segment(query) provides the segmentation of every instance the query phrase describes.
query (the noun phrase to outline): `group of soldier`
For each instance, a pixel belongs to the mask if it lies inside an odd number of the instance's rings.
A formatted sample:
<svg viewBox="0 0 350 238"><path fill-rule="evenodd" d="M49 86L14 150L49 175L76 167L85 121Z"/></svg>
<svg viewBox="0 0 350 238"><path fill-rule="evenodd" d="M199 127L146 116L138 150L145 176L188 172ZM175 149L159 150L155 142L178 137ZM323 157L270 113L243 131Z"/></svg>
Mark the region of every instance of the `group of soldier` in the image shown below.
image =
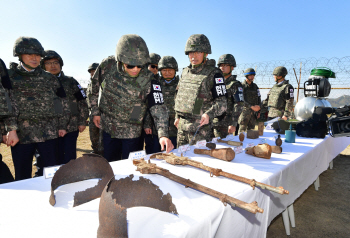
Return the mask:
<svg viewBox="0 0 350 238"><path fill-rule="evenodd" d="M176 59L171 56L161 57L155 53L150 54L145 42L139 35L122 35L118 42L115 56L106 57L100 64L94 63L88 68L91 78L87 91L87 99L82 88L74 78L65 76L62 70L63 60L57 52L49 50L45 51L36 38L21 37L15 42L14 55L19 57L20 64L11 63L8 73L4 64L1 70L2 87L1 92L3 102L2 113L2 141L10 146L15 169L15 176L17 180L31 177L33 156L36 152L40 155L37 159L38 168L67 163L71 159L76 159L76 143L79 132L84 131L88 116L91 142L93 151L104 156L109 162L128 158L130 152L141 150L145 146L147 154L159 152L164 149L168 152L179 146L203 140L209 141L214 137L224 138L229 134L242 132L255 127L256 121L264 113L263 108L267 108L269 119L280 117L285 120L289 118L293 109L294 89L285 78L287 71L285 67L277 67L273 72L276 83L269 93L267 99L262 102L258 86L254 83L255 71L252 67L244 71L246 79L241 84L232 73L236 65L234 56L226 53L220 57L216 65L215 60L206 58L211 52L211 44L204 34L192 34L186 42L185 51L191 64L183 69L181 77L177 76L178 66Z"/></svg>

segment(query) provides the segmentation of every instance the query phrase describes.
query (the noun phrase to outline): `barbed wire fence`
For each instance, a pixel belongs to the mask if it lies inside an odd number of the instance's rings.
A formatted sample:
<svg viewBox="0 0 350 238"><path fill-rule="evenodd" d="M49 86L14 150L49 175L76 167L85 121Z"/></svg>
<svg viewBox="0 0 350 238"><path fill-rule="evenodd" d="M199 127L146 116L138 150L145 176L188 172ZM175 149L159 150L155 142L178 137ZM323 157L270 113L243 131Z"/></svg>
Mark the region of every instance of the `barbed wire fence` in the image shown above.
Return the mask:
<svg viewBox="0 0 350 238"><path fill-rule="evenodd" d="M343 95L350 95L350 56L346 56L341 58L334 57L330 58L311 58L291 60L280 60L264 62L250 63L238 64L232 73L237 75L237 80L241 81L245 80L244 74L244 70L248 68L254 68L256 72L255 82L261 89L269 90L275 83L272 73L274 69L279 66L287 67L288 73L286 77L296 90L300 79L300 83L299 100L304 97L303 86L304 88L304 83L308 78L312 69L318 67L326 67L332 70L336 74L336 78L330 78L329 81L331 83L332 89L329 98L337 98Z"/></svg>

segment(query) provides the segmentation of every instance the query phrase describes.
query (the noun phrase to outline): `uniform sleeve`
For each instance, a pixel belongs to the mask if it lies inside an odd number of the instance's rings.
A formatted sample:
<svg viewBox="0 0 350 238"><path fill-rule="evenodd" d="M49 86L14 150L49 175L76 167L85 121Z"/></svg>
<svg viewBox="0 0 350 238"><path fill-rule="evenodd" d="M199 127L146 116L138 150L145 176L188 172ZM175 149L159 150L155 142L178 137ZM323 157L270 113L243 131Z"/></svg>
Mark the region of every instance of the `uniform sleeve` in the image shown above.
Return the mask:
<svg viewBox="0 0 350 238"><path fill-rule="evenodd" d="M260 107L261 103L261 93L259 87L257 86L258 100L258 104Z"/></svg>
<svg viewBox="0 0 350 238"><path fill-rule="evenodd" d="M154 89L153 85L157 85L155 80L153 80L148 84L150 85L146 87L147 89L145 93L146 97L145 96L150 113L153 118L156 129L158 133L158 138L165 137L169 137L168 129L169 127L169 112L163 100L163 95L161 89L159 90L154 91Z"/></svg>
<svg viewBox="0 0 350 238"><path fill-rule="evenodd" d="M294 89L292 85L290 85L286 87L285 90L286 106L285 104L284 112L283 116L288 117L288 118L292 116L293 111L294 95Z"/></svg>
<svg viewBox="0 0 350 238"><path fill-rule="evenodd" d="M4 119L5 127L6 131L13 131L18 129L17 119L19 115L18 105L12 92L12 90L8 90L9 96L11 102L12 110L12 116L8 117Z"/></svg>
<svg viewBox="0 0 350 238"><path fill-rule="evenodd" d="M58 130L67 130L67 128L69 121L71 113L70 113L68 97L67 99L66 94L64 91L63 87L59 81L59 79L54 76L53 75L51 80L50 78L50 82L54 82L54 90L56 90L56 94L60 99L61 100L63 113L62 114L58 116Z"/></svg>
<svg viewBox="0 0 350 238"><path fill-rule="evenodd" d="M88 89L91 91L90 99L91 109L91 115L94 116L100 116L100 111L98 107L98 102L100 86L100 82L102 82L103 76L101 68L102 64L103 63L101 63L96 70L96 71L91 81L90 87L92 88Z"/></svg>
<svg viewBox="0 0 350 238"><path fill-rule="evenodd" d="M149 111L147 110L145 115L144 122L144 129L148 128L152 129L153 127L153 125L151 115Z"/></svg>
<svg viewBox="0 0 350 238"><path fill-rule="evenodd" d="M205 112L204 113L208 115L211 120L221 115L226 112L227 108L227 100L226 96L227 94L226 90L226 86L223 82L223 84L216 84L216 79L221 78L225 78L223 77L221 72L213 71L209 77L209 81L205 82L205 86L210 90L207 91L211 91L213 96L213 103L211 107ZM214 95L216 92L216 96Z"/></svg>
<svg viewBox="0 0 350 238"><path fill-rule="evenodd" d="M73 79L74 81L73 87L74 86L76 90L74 95L75 95L78 101L78 110L79 114L78 119L78 126L86 126L87 124L86 122L89 115L89 113L87 101L85 93L83 90L83 89L77 81L78 80Z"/></svg>

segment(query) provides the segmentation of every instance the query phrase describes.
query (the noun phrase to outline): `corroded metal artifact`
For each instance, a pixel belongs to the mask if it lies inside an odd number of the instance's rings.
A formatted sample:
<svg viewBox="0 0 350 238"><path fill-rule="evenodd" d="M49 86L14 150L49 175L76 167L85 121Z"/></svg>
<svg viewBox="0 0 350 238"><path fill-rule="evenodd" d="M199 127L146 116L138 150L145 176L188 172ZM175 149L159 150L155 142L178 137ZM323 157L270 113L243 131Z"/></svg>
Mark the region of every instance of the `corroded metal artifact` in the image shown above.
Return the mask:
<svg viewBox="0 0 350 238"><path fill-rule="evenodd" d="M248 130L247 133L247 138L250 139L255 139L259 138L259 131L257 130Z"/></svg>
<svg viewBox="0 0 350 238"><path fill-rule="evenodd" d="M239 136L239 140L242 142L243 142L245 138L245 135L242 131Z"/></svg>
<svg viewBox="0 0 350 238"><path fill-rule="evenodd" d="M220 199L220 201L224 203L224 205L229 204L233 207L237 206L254 214L258 212L263 213L263 209L258 207L257 202L247 203L244 202L217 191L196 183L188 179L186 179L171 173L167 170L160 167L155 164L151 163L147 163L144 159L139 159L141 160L134 159L133 164L137 166L137 171L139 171L143 174L158 174L168 178L174 181L202 192Z"/></svg>
<svg viewBox="0 0 350 238"><path fill-rule="evenodd" d="M113 177L107 184L103 190L99 206L99 227L97 233L97 238L108 237L128 237L127 228L127 208L138 206L150 207L174 214L178 214L175 206L172 202L172 198L169 193L164 195L157 185L154 184L148 179L140 177L139 180L133 181L133 174L125 178L117 180Z"/></svg>
<svg viewBox="0 0 350 238"><path fill-rule="evenodd" d="M210 149L215 149L216 148L216 144L214 143L206 143L206 147L208 147Z"/></svg>
<svg viewBox="0 0 350 238"><path fill-rule="evenodd" d="M54 192L54 190L60 186L67 184L85 180L95 178L102 178L95 187L89 188L84 191L76 192L74 196L74 202L73 207L77 206L92 200L100 197L103 189L107 183L114 175L113 171L108 161L101 156L94 154L83 154L83 156L74 160L69 161L68 163L60 167L56 172L51 182L51 193L49 201L52 206L54 206L56 202Z"/></svg>
<svg viewBox="0 0 350 238"><path fill-rule="evenodd" d="M226 141L219 139L218 140L219 143L223 143L233 146L241 146L244 144L242 142L230 141Z"/></svg>
<svg viewBox="0 0 350 238"><path fill-rule="evenodd" d="M168 154L164 153L157 153L159 154L154 154L149 158L152 159L160 159L164 160L168 163L174 165L188 165L210 172L210 176L212 177L213 175L218 176L222 176L242 182L248 184L255 190L255 186L274 192L281 194L289 194L289 191L286 190L282 187L276 187L255 181L254 179L250 179L233 174L226 172L225 172L220 169L218 169L207 166L200 162L193 160L190 159L181 155L181 157L177 156L172 153Z"/></svg>
<svg viewBox="0 0 350 238"><path fill-rule="evenodd" d="M194 153L197 154L201 154L208 155L212 157L227 161L231 161L233 160L235 156L235 152L231 149L233 148L223 148L221 149L215 149L211 150L201 149L194 149Z"/></svg>
<svg viewBox="0 0 350 238"><path fill-rule="evenodd" d="M272 150L272 153L281 154L282 152L282 147L278 146L271 146Z"/></svg>
<svg viewBox="0 0 350 238"><path fill-rule="evenodd" d="M277 146L281 146L282 145L282 141L280 136L279 134L275 141L275 143Z"/></svg>
<svg viewBox="0 0 350 238"><path fill-rule="evenodd" d="M265 143L266 144L258 144L258 145L253 147L249 147L245 149L247 154L262 158L269 159L271 158L272 149L270 145Z"/></svg>

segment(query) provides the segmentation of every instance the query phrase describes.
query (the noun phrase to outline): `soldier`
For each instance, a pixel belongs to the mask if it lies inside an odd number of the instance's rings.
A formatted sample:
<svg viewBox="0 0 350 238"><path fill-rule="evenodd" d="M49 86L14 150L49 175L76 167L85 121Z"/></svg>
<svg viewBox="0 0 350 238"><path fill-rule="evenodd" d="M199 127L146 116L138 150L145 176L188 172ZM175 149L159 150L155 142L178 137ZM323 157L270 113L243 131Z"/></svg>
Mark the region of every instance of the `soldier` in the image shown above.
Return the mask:
<svg viewBox="0 0 350 238"><path fill-rule="evenodd" d="M207 55L211 53L211 46L207 37L202 34L195 34L190 36L186 43L185 50L185 54L189 56L190 65L183 69L181 78L177 87L177 93L175 101L175 105L176 119L174 124L178 129L177 145L179 146L190 143L194 144L200 140L211 140L212 132L211 124L213 119L223 114L227 110L226 89L223 74L219 69L215 67L215 60L207 60ZM195 138L191 141L195 134Z"/></svg>
<svg viewBox="0 0 350 238"><path fill-rule="evenodd" d="M64 164L68 163L71 159L76 159L76 153L77 141L78 135L84 131L86 127L86 121L88 117L88 106L86 101L86 97L85 93L83 89L77 81L77 80L72 77L66 76L62 70L64 64L62 59L60 55L56 52L52 50L45 50L45 57L41 61L41 67L45 70L56 76L59 80L63 87L67 97L69 106L70 112L69 122L66 129L67 133L64 137L58 138L59 146L58 145L59 159L59 164Z"/></svg>
<svg viewBox="0 0 350 238"><path fill-rule="evenodd" d="M243 111L240 116L238 122L240 126L239 131L239 133L245 131L247 131L247 129L254 129L255 127L256 121L260 116L260 111L261 97L259 89L257 85L253 82L256 74L254 69L253 68L249 68L245 70L244 74L246 78L242 85L243 85L243 89L244 99L246 104L245 105Z"/></svg>
<svg viewBox="0 0 350 238"><path fill-rule="evenodd" d="M229 134L236 132L238 119L242 111L244 103L243 94L242 84L236 80L237 75L232 75L232 72L236 66L236 62L234 56L230 54L225 54L219 57L218 64L217 64L223 73L225 80L226 87L227 93L227 111L223 114L213 120L213 126L214 136L224 138Z"/></svg>
<svg viewBox="0 0 350 238"><path fill-rule="evenodd" d="M143 128L143 119L148 108L154 120L162 150L165 146L168 153L174 148L171 142L168 138L168 123L169 114L167 109L163 102L163 97L161 88L158 81L156 81L153 74L145 67L150 61L148 49L146 43L140 36L131 34L122 36L117 43L116 56L111 56L103 60L97 69L93 77L91 102L95 125L99 128L102 123L104 150L104 157L109 161L128 158L130 152L136 151L138 148L140 135ZM99 91L101 80L102 82L100 96Z"/></svg>
<svg viewBox="0 0 350 238"><path fill-rule="evenodd" d="M97 128L93 122L93 117L91 113L91 108L92 110L91 103L91 95L92 85L91 87L92 78L99 64L98 63L94 63L89 66L88 71L90 74L90 80L91 80L87 88L87 101L90 112L89 121L89 131L91 143L91 146L93 150L93 153L99 154L103 156L103 149L102 136L102 132L98 127Z"/></svg>
<svg viewBox="0 0 350 238"><path fill-rule="evenodd" d="M7 69L1 58L0 60L0 95L0 125L1 133L0 142L6 144L6 132L5 128L4 119L5 118L11 115L12 111L12 107L9 98L8 90L12 89L12 86L9 77ZM14 180L12 175L8 167L2 160L2 156L0 153L0 184L4 183L11 182Z"/></svg>
<svg viewBox="0 0 350 238"><path fill-rule="evenodd" d="M148 56L150 56L150 61L151 61L149 65L148 66L148 70L150 70L154 75L157 80L159 80L160 77L158 73L158 65L159 61L161 58L161 56L155 53L152 53Z"/></svg>
<svg viewBox="0 0 350 238"><path fill-rule="evenodd" d="M37 39L29 37L19 37L15 43L13 52L15 57L18 56L20 61L19 65L12 63L9 71L9 75L13 88L10 95L12 106L15 114L4 121L8 132L7 145L11 147L12 157L15 170L15 180L30 178L32 173L32 161L36 148L42 157L42 167L53 166L57 164L57 138L65 136L70 113L64 90L56 77L40 68L40 60L45 54L44 50L40 43Z"/></svg>
<svg viewBox="0 0 350 238"><path fill-rule="evenodd" d="M178 66L177 62L175 58L171 56L165 56L160 59L159 64L159 69L161 73L160 83L162 88L164 99L165 104L169 111L169 138L172 142L176 149L177 143L177 129L174 124L175 120L175 113L174 109L175 101L174 95L175 97L176 88L179 81L179 77L175 75L178 70ZM156 130L152 129L153 122L153 118L148 113L145 118L144 129L146 134L152 134L153 140L153 148L147 148L148 144L146 142L146 150L147 154L150 154L160 152L161 150Z"/></svg>
<svg viewBox="0 0 350 238"><path fill-rule="evenodd" d="M268 106L269 108L268 117L268 121L276 117L280 117L284 120L288 120L288 118L292 116L293 109L294 95L294 89L287 79L285 81L285 77L288 73L286 67L280 66L274 69L273 73L274 79L276 83L272 88L268 94L266 99L263 102L263 106Z"/></svg>

